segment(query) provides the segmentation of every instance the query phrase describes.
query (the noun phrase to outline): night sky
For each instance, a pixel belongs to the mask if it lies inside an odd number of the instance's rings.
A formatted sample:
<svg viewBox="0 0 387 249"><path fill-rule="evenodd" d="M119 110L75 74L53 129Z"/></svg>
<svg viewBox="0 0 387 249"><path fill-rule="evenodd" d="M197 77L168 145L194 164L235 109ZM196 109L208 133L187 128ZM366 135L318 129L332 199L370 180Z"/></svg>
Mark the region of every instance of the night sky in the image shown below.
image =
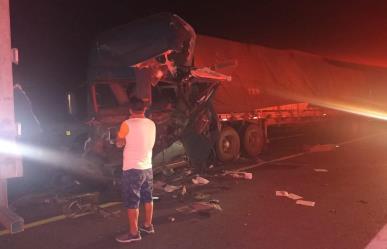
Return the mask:
<svg viewBox="0 0 387 249"><path fill-rule="evenodd" d="M291 48L357 62L387 66L387 1L316 1L312 0L298 1L294 0L240 1L232 1L228 3L221 1L134 1L114 0L110 1L68 0L10 0L13 47L20 48L20 65L15 67L15 82L21 83L30 95L37 114L43 116L50 116L54 112L63 111L64 93L85 81L88 53L92 39L100 32L145 16L165 11L176 13L192 25L198 33L258 44L276 48Z"/></svg>

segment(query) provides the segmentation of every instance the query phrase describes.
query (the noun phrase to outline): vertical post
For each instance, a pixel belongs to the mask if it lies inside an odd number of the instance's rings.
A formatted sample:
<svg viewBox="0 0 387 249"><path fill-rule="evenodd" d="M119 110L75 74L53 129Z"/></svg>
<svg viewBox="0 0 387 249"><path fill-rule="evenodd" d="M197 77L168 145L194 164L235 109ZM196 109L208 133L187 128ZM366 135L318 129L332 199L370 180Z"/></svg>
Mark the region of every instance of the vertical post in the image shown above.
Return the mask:
<svg viewBox="0 0 387 249"><path fill-rule="evenodd" d="M0 141L13 142L16 136L16 131L14 109L12 67L13 56L11 50L10 16L9 4L9 0L0 0ZM12 233L23 231L24 220L13 212L8 207L7 184L7 178L22 176L22 169L21 160L12 155L8 155L0 151L0 222ZM6 145L0 143L1 147Z"/></svg>
<svg viewBox="0 0 387 249"><path fill-rule="evenodd" d="M5 179L1 179L0 177L0 206L7 208L8 208L8 203L7 186L7 180Z"/></svg>

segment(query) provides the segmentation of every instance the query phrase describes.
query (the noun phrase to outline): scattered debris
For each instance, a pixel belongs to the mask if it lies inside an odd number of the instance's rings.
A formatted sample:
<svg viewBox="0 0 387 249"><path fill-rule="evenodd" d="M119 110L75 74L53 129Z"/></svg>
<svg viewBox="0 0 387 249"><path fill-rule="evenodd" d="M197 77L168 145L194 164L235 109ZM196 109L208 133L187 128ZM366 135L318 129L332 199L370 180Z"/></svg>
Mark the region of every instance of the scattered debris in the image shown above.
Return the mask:
<svg viewBox="0 0 387 249"><path fill-rule="evenodd" d="M208 200L212 197L208 194L206 194L199 192L195 194L194 197L195 200Z"/></svg>
<svg viewBox="0 0 387 249"><path fill-rule="evenodd" d="M192 209L193 212L196 212L202 214L209 214L213 211L222 211L222 209L219 204L212 203L206 202L195 202L190 205Z"/></svg>
<svg viewBox="0 0 387 249"><path fill-rule="evenodd" d="M94 193L89 193L72 196L63 198L58 200L59 203L63 203L63 212L66 217L71 218L76 218L83 215L85 213L97 213L99 210L98 201L99 203L99 197L100 193L98 192L92 192Z"/></svg>
<svg viewBox="0 0 387 249"><path fill-rule="evenodd" d="M322 152L333 151L336 147L336 145L334 144L317 144L319 145L314 145L308 148L308 151L311 152Z"/></svg>
<svg viewBox="0 0 387 249"><path fill-rule="evenodd" d="M315 206L315 202L311 201L301 200L297 200L296 203L297 204L301 205L306 206L314 207Z"/></svg>
<svg viewBox="0 0 387 249"><path fill-rule="evenodd" d="M253 176L252 173L246 172L230 171L226 171L224 175L228 175L234 178L243 179L245 179L252 180Z"/></svg>
<svg viewBox="0 0 387 249"><path fill-rule="evenodd" d="M188 176L192 174L192 170L190 170L186 169L184 173L187 177Z"/></svg>
<svg viewBox="0 0 387 249"><path fill-rule="evenodd" d="M174 217L170 217L167 219L171 222L175 222L175 218Z"/></svg>
<svg viewBox="0 0 387 249"><path fill-rule="evenodd" d="M276 191L276 196L286 197L292 199L292 200L296 200L303 199L303 197L293 193L289 193L286 191Z"/></svg>
<svg viewBox="0 0 387 249"><path fill-rule="evenodd" d="M209 168L210 169L214 168L214 165L210 165Z"/></svg>
<svg viewBox="0 0 387 249"><path fill-rule="evenodd" d="M152 199L154 201L159 201L161 199L159 197L155 196L153 196Z"/></svg>
<svg viewBox="0 0 387 249"><path fill-rule="evenodd" d="M293 193L289 193L287 197L293 200L297 200L302 199L304 198L298 195Z"/></svg>
<svg viewBox="0 0 387 249"><path fill-rule="evenodd" d="M195 185L205 185L209 183L210 181L202 177L198 176L195 177L197 178L193 178L192 181Z"/></svg>
<svg viewBox="0 0 387 249"><path fill-rule="evenodd" d="M314 169L315 172L328 172L328 170L326 169Z"/></svg>
<svg viewBox="0 0 387 249"><path fill-rule="evenodd" d="M220 201L216 199L212 199L208 201L209 203L214 204L220 204Z"/></svg>
<svg viewBox="0 0 387 249"><path fill-rule="evenodd" d="M178 186L170 185L167 184L166 186L165 184L164 191L170 193L175 191L181 188L182 188L182 186Z"/></svg>
<svg viewBox="0 0 387 249"><path fill-rule="evenodd" d="M184 184L179 193L180 196L185 196L187 192L186 186Z"/></svg>
<svg viewBox="0 0 387 249"><path fill-rule="evenodd" d="M286 191L276 191L276 196L281 196L288 197L289 195L290 194Z"/></svg>

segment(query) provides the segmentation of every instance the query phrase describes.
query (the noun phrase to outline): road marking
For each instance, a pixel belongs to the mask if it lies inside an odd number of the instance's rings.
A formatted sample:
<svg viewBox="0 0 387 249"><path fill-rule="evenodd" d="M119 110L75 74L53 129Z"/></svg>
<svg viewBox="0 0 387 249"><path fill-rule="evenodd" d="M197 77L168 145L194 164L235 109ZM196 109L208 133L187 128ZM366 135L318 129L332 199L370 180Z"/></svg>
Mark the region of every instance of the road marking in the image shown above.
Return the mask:
<svg viewBox="0 0 387 249"><path fill-rule="evenodd" d="M376 235L372 240L365 248L366 249L383 249L387 248L387 223Z"/></svg>
<svg viewBox="0 0 387 249"><path fill-rule="evenodd" d="M51 223L63 220L68 218L64 215L58 215L60 216L56 216L37 221L24 225L24 230L35 227ZM118 205L119 204L121 204L121 202L108 202L110 203L105 203L98 206L101 208L106 208ZM0 236L10 234L9 230L5 229L7 230L4 230L0 231ZM93 213L95 212L85 212L87 213L83 213L75 217L77 218L82 217Z"/></svg>

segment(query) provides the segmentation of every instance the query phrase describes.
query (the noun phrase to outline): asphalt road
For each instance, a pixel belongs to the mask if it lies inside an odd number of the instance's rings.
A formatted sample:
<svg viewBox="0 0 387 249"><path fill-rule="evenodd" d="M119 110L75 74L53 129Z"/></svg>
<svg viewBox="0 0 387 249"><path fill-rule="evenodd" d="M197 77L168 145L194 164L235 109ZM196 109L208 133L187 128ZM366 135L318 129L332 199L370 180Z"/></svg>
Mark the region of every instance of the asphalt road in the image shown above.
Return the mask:
<svg viewBox="0 0 387 249"><path fill-rule="evenodd" d="M331 151L310 153L287 160L263 165L252 170L253 180L237 180L232 178L219 176L208 177L210 184L202 187L188 187L187 197L183 200L174 199L171 194L164 194L156 205L155 221L156 235L144 236L142 241L124 245L114 242L114 236L126 230L126 222L125 210L118 207L110 209L121 213L105 218L99 215L91 215L75 219L61 221L29 229L20 234L0 236L0 249L44 248L89 249L135 248L170 249L176 248L209 249L227 248L244 249L250 248L275 249L365 249L387 222L387 135L378 135L345 144ZM223 211L205 215L196 213L190 214L176 212L176 208L188 205L195 200L191 197L198 193L210 194L211 198L219 200ZM265 160L277 158L286 154L300 152L305 146L304 141L296 139L291 143L283 143L281 150L268 156ZM294 200L284 197L277 197L274 192L281 190L302 196L306 200L316 202L314 207L297 205ZM387 248L387 242L381 247L369 247L366 249ZM327 169L327 172L314 172L318 169ZM278 146L283 142L277 140Z"/></svg>

